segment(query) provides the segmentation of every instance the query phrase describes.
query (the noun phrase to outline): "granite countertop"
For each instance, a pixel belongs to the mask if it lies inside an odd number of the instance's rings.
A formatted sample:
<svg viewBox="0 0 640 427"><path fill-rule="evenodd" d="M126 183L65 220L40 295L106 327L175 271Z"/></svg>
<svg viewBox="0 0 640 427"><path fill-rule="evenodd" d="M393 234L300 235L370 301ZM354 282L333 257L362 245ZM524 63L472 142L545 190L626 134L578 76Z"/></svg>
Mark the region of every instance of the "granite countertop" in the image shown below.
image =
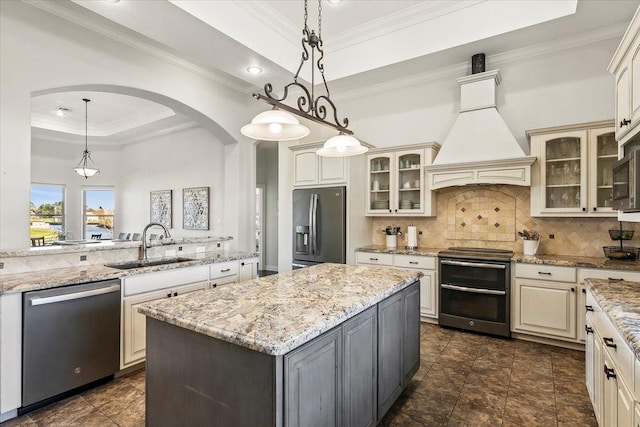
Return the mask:
<svg viewBox="0 0 640 427"><path fill-rule="evenodd" d="M628 281L611 281L604 279L586 279L585 282L591 291L595 299L600 305L605 313L624 338L634 352L637 359L640 359L640 283Z"/></svg>
<svg viewBox="0 0 640 427"><path fill-rule="evenodd" d="M223 287L191 293L178 297L141 305L139 312L155 319L270 355L283 355L327 331L409 285L423 275L420 271L380 267L355 266L340 264L321 264L315 266Z"/></svg>
<svg viewBox="0 0 640 427"><path fill-rule="evenodd" d="M101 265L90 265L83 267L67 267L23 273L0 275L0 294L18 293L103 280L118 278L146 273L155 272L235 260L252 258L256 257L257 253L239 252L220 252L208 255L193 255L191 260L177 263L142 267L125 270L118 269Z"/></svg>
<svg viewBox="0 0 640 427"><path fill-rule="evenodd" d="M588 257L557 255L548 255L526 256L521 253L515 253L512 260L517 263L551 265L573 267L604 269L636 271L640 271L640 260L636 261L628 261L610 260L604 257ZM355 251L362 252L396 254L426 256L438 256L438 253L446 248L427 248L419 247L413 250L408 250L403 248L389 249L384 245L372 245L358 248Z"/></svg>
<svg viewBox="0 0 640 427"><path fill-rule="evenodd" d="M103 241L89 241L83 244L66 244L52 245L37 247L13 249L0 251L0 258L5 257L15 257L64 254L81 252L83 253L97 251L133 248L141 246L141 241L131 241L105 240ZM231 236L207 236L205 237L199 237L175 239L171 238L157 240L150 242L150 246L157 246L174 245L196 243L204 243L233 240Z"/></svg>
<svg viewBox="0 0 640 427"><path fill-rule="evenodd" d="M394 254L409 255L426 256L430 256L437 257L439 251L444 250L444 248L428 248L420 247L411 250L400 247L393 249L389 249L384 245L368 245L370 246L360 247L355 250L361 252L379 253Z"/></svg>

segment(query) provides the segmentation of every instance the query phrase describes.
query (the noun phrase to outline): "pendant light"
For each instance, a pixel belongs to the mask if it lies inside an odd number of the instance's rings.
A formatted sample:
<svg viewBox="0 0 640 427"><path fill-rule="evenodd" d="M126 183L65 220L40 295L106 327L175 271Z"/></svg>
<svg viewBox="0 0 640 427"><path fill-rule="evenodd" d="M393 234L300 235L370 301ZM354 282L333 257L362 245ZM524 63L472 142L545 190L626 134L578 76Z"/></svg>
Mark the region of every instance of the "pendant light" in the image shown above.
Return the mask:
<svg viewBox="0 0 640 427"><path fill-rule="evenodd" d="M87 178L95 175L100 172L96 164L91 158L90 153L88 150L88 104L91 100L84 98L82 99L85 103L85 147L82 158L74 170L78 175L83 176L87 179Z"/></svg>
<svg viewBox="0 0 640 427"><path fill-rule="evenodd" d="M318 34L308 28L308 0L304 0L304 20L302 44L303 49L299 66L292 83L287 84L283 89L282 97L273 94L273 86L269 83L264 85L264 94L254 93L254 98L261 100L273 106L273 110L266 111L259 114L253 119L251 123L242 127L241 134L254 139L269 141L287 141L299 139L309 135L310 131L306 126L300 124L294 115L337 130L340 134L327 140L322 148L315 152L320 156L340 157L361 154L368 151L353 135L352 131L348 129L349 120L345 118L339 121L336 107L331 99L327 83L324 75L322 29L322 0L318 0ZM311 85L309 89L297 79L304 64L310 60L311 67ZM320 74L324 89L326 94L315 95L316 67ZM295 102L296 108L284 103L290 92L291 88L300 94L291 97L296 97Z"/></svg>

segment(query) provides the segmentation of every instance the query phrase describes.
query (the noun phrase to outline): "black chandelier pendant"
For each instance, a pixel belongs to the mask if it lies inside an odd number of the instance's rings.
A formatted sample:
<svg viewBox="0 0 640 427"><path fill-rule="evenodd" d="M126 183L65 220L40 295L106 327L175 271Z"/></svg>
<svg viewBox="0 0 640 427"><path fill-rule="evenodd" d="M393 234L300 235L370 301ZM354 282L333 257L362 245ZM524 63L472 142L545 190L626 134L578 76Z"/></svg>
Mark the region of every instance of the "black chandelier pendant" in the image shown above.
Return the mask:
<svg viewBox="0 0 640 427"><path fill-rule="evenodd" d="M321 35L322 11L322 0L318 0L318 34L308 28L308 0L304 0L304 20L303 37L301 41L303 51L301 56L301 60L293 81L284 87L282 97L278 97L273 91L273 87L270 82L264 85L264 94L254 93L255 98L266 102L277 108L291 113L320 124L331 127L346 135L353 135L352 131L348 129L349 122L348 118L339 119L336 106L330 98L330 94L324 74L324 66L322 62L324 57L323 46ZM311 59L311 91L305 85L298 81L303 65ZM297 109L284 103L289 95L290 88L298 88L304 93L298 96L296 101ZM326 94L315 97L315 66L320 73ZM327 121L329 114L333 116ZM316 50L318 57L316 61Z"/></svg>

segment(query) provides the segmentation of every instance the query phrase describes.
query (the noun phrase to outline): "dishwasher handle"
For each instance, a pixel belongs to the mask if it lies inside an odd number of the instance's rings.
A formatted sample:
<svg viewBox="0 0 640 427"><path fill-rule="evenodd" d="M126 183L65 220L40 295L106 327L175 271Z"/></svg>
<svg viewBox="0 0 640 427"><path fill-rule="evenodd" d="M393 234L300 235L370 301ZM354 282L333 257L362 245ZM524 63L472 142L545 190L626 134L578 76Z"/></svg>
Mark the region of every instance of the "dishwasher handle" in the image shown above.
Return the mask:
<svg viewBox="0 0 640 427"><path fill-rule="evenodd" d="M105 287L91 290L72 293L53 296L47 297L32 297L30 300L30 306L36 306L60 302L74 300L79 299L115 292L120 290L120 284L118 284Z"/></svg>

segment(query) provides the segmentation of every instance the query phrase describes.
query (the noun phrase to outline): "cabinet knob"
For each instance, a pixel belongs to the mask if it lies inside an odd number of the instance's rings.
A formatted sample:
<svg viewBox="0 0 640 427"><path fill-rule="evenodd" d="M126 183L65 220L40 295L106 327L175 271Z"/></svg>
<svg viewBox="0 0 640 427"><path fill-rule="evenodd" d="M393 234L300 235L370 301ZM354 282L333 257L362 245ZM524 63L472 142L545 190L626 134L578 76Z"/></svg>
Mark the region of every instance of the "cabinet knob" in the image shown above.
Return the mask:
<svg viewBox="0 0 640 427"><path fill-rule="evenodd" d="M586 294L586 289L582 289L582 293Z"/></svg>
<svg viewBox="0 0 640 427"><path fill-rule="evenodd" d="M632 122L628 119L623 119L620 123L620 127L626 126L630 124Z"/></svg>
<svg viewBox="0 0 640 427"><path fill-rule="evenodd" d="M575 288L572 287L571 290L572 293L575 293Z"/></svg>
<svg viewBox="0 0 640 427"><path fill-rule="evenodd" d="M594 212L598 210L597 209L596 207L593 207L593 210Z"/></svg>
<svg viewBox="0 0 640 427"><path fill-rule="evenodd" d="M212 287L216 288L217 286L218 285L214 283L212 286Z"/></svg>
<svg viewBox="0 0 640 427"><path fill-rule="evenodd" d="M173 296L178 296L178 292L174 292Z"/></svg>
<svg viewBox="0 0 640 427"><path fill-rule="evenodd" d="M582 207L582 211L585 212L586 210L586 208L584 207ZM595 208L594 209L595 211Z"/></svg>
<svg viewBox="0 0 640 427"><path fill-rule="evenodd" d="M586 325L585 326L585 331L587 334L592 333L593 333L593 328Z"/></svg>
<svg viewBox="0 0 640 427"><path fill-rule="evenodd" d="M171 298L172 294L169 292L167 295L168 298Z"/></svg>

